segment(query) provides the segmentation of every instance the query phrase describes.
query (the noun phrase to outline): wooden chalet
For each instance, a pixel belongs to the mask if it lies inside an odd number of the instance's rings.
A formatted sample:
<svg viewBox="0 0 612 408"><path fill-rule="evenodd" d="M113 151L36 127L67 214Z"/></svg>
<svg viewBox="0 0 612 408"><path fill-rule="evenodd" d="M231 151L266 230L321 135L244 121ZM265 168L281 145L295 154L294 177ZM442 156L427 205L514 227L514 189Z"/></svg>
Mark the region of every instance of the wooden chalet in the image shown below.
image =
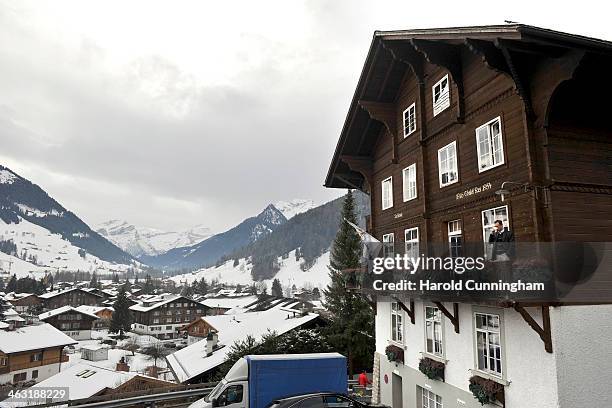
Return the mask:
<svg viewBox="0 0 612 408"><path fill-rule="evenodd" d="M563 268L564 242L598 242L602 245L583 246L591 251L593 269L580 279L588 286L554 302L544 296L525 302L482 296L475 300L465 297L437 298L424 293L377 300L377 354L375 360L375 401L395 407L481 406L469 390L485 386L496 391L489 402L505 407L612 406L612 398L597 388L612 372L597 362L612 361L609 318L611 298L609 244L612 239L612 123L607 119L612 82L605 79L612 68L612 42L520 24L375 32L325 182L325 187L359 189L371 196L371 215L367 220L368 231L395 251L460 256L461 249L477 243L484 251L493 222L500 219L514 235L517 247L529 243L543 247L547 259L558 260L553 275ZM592 337L585 328L592 326L609 328ZM569 274L578 275L586 270L569 270Z"/></svg>

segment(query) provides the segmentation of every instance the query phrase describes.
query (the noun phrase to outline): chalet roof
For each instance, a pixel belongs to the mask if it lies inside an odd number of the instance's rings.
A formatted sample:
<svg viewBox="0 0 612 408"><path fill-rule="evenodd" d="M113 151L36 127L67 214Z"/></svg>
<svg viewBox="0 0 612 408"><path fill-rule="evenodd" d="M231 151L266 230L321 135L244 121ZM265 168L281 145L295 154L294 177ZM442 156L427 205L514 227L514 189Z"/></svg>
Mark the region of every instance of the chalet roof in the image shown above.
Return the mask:
<svg viewBox="0 0 612 408"><path fill-rule="evenodd" d="M568 51L576 50L595 53L612 55L612 42L523 24L496 25L441 28L383 31L375 31L366 60L363 67L324 183L325 187L340 188L364 188L365 179L362 170L369 171L371 165L369 159L383 124L370 118L369 114L363 107L370 103L392 103L395 99L402 80L410 64L414 73L414 66L425 60L440 65L448 61L448 56L460 47L464 47L477 54L490 53L496 57L502 53L501 49L510 50L521 55L533 55L557 57ZM506 62L500 61L509 71ZM360 172L354 169L361 166ZM353 168L346 162L352 162Z"/></svg>
<svg viewBox="0 0 612 408"><path fill-rule="evenodd" d="M64 294L77 290L87 293L94 296L101 297L103 297L102 296L96 293L85 290L82 288L69 288L71 289L63 290L58 290L50 292L45 293L38 296L40 298L44 299L48 299Z"/></svg>
<svg viewBox="0 0 612 408"><path fill-rule="evenodd" d="M153 304L149 306L143 306L143 304L138 304L130 306L130 309L134 311L147 312L155 309L161 306L169 303L176 300L181 299L199 304L206 308L206 306L194 300L180 295L175 296L171 296L167 298L160 300ZM154 298L150 298L146 299L146 303L154 302L158 299Z"/></svg>
<svg viewBox="0 0 612 408"><path fill-rule="evenodd" d="M77 342L54 327L46 323L44 324L20 327L10 331L0 331L0 351L6 354L46 348L66 346L66 345L77 344Z"/></svg>
<svg viewBox="0 0 612 408"><path fill-rule="evenodd" d="M78 311L88 314L95 315L99 312L103 310L107 310L114 311L114 308L110 306L96 306L82 305L75 308Z"/></svg>
<svg viewBox="0 0 612 408"><path fill-rule="evenodd" d="M42 381L31 387L32 391L38 388L61 387L69 387L70 393L70 400L76 400L91 397L107 388L113 389L123 384L139 375L133 372L117 371L110 369L97 366L92 364L79 363L65 369L43 381ZM20 406L31 405L34 401L20 403L16 401L13 403L10 398L2 402L8 406ZM36 403L46 403L46 401Z"/></svg>
<svg viewBox="0 0 612 408"><path fill-rule="evenodd" d="M199 341L166 357L168 363L179 382L184 382L210 370L225 362L230 346L236 341L244 340L250 334L258 340L269 330L274 331L279 335L286 333L311 321L318 318L318 314L311 313L304 316L287 318L288 313L282 309L280 305L267 310L258 312L249 312L231 315L206 316L201 318L218 330L219 346L224 346L215 350L211 356L206 357L206 340Z"/></svg>
<svg viewBox="0 0 612 408"><path fill-rule="evenodd" d="M64 313L71 312L76 312L90 317L94 319L99 319L99 317L94 314L72 307L67 305L68 306L63 306L41 314L37 317L41 320L45 320L51 317L59 315Z"/></svg>
<svg viewBox="0 0 612 408"><path fill-rule="evenodd" d="M211 308L232 309L236 307L245 307L255 303L258 301L258 297L255 295L251 295L247 296L216 297L204 299L201 303Z"/></svg>

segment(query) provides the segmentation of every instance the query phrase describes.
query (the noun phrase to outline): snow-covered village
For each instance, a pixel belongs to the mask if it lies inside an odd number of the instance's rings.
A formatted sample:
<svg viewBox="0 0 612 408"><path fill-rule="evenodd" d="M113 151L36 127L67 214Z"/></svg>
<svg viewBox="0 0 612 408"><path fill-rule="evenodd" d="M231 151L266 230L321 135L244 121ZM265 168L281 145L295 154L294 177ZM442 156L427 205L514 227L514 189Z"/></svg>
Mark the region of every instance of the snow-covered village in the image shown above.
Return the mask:
<svg viewBox="0 0 612 408"><path fill-rule="evenodd" d="M589 0L567 6L517 0L509 5L475 2L416 3L399 0L270 0L229 2L146 0L0 0L0 408L34 407L125 408L612 408L612 130L607 76L612 72L612 30L606 3Z"/></svg>

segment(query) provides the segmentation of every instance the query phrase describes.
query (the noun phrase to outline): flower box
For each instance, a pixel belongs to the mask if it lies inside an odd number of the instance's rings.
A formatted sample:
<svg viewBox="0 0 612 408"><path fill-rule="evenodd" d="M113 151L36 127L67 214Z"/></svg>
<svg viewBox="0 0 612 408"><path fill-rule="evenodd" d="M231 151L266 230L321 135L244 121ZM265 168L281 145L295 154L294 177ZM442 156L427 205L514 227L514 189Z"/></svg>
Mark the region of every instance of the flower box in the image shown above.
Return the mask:
<svg viewBox="0 0 612 408"><path fill-rule="evenodd" d="M387 357L390 362L402 363L403 365L404 361L404 350L400 347L396 345L390 345L385 348L385 353Z"/></svg>
<svg viewBox="0 0 612 408"><path fill-rule="evenodd" d="M504 390L504 386L498 382L478 376L472 376L469 381L470 382L469 389L477 400L483 405L490 403L499 402L503 407L505 403Z"/></svg>
<svg viewBox="0 0 612 408"><path fill-rule="evenodd" d="M430 379L434 380L438 380L444 381L444 377L445 363L441 362L428 357L423 357L419 363L419 370Z"/></svg>

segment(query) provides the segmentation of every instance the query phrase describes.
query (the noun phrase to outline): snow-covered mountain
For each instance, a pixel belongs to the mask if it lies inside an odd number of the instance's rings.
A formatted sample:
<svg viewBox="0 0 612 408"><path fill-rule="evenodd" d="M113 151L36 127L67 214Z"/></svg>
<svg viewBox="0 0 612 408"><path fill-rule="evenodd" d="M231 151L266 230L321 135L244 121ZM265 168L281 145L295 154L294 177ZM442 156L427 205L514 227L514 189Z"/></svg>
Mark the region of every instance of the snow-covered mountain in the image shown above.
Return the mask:
<svg viewBox="0 0 612 408"><path fill-rule="evenodd" d="M124 270L136 264L135 260L128 254L95 232L74 214L61 205L38 186L5 167L0 166L0 242L2 249L0 256L0 272L24 275L30 273L39 274L61 270L76 271L90 271L97 270L101 273Z"/></svg>
<svg viewBox="0 0 612 408"><path fill-rule="evenodd" d="M165 231L157 229L144 227L138 227L123 220L110 220L96 226L95 229L99 234L106 238L125 251L136 257L144 255L153 256L164 253L174 248L190 246L201 242L213 235L210 228L200 225L195 226L189 229L178 231Z"/></svg>
<svg viewBox="0 0 612 408"><path fill-rule="evenodd" d="M281 225L287 222L286 217L274 205L270 204L257 216L248 218L229 230L211 237L195 245L175 248L165 253L155 256L143 255L140 259L148 265L169 270L175 270L185 268L193 269L214 264L224 256L240 248L256 241L269 234Z"/></svg>
<svg viewBox="0 0 612 408"><path fill-rule="evenodd" d="M279 201L273 204L288 220L292 218L296 215L307 211L317 206L313 200L299 199L295 199L288 201Z"/></svg>

